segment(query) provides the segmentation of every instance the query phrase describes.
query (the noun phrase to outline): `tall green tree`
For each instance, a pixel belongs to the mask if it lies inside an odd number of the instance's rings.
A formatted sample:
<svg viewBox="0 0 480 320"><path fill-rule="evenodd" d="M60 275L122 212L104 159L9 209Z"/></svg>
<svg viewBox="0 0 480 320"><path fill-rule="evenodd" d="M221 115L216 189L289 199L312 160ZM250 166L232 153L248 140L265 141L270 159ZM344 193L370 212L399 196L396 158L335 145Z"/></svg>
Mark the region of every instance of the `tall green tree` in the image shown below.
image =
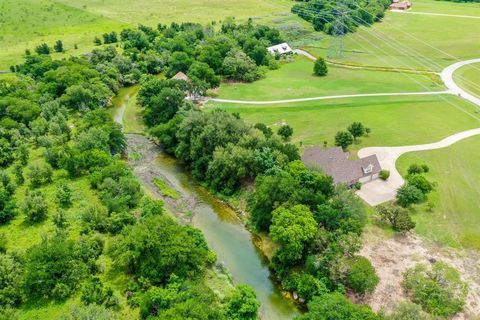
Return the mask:
<svg viewBox="0 0 480 320"><path fill-rule="evenodd" d="M272 212L272 224L270 227L270 235L274 241L282 245L282 248L279 254L279 258L283 261L294 261L299 260L303 256L305 245L314 238L317 228L317 224L309 208L303 205L296 205L291 208L280 207Z"/></svg>
<svg viewBox="0 0 480 320"><path fill-rule="evenodd" d="M318 57L314 64L314 74L317 76L326 76L328 73L328 69L327 65L325 61L322 57Z"/></svg>

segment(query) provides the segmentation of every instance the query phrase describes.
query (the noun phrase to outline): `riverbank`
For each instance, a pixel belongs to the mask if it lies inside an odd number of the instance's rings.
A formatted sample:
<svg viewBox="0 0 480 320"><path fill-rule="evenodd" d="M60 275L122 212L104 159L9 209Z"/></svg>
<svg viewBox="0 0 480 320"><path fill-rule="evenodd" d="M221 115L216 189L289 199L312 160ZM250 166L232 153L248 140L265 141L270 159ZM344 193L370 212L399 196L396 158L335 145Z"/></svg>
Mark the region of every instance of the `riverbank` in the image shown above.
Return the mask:
<svg viewBox="0 0 480 320"><path fill-rule="evenodd" d="M215 197L207 190L195 182L186 169L175 159L165 154L161 148L143 135L131 134L126 134L128 145L129 163L135 175L146 189L154 196L164 201L170 211L183 223L191 224L202 231L210 247L217 253L219 264L228 270L235 284L245 283L254 288L262 305L259 313L262 319L292 319L298 312L294 302L286 297L279 289L271 276L266 258L256 245L256 237L247 230L235 211L229 206ZM160 178L180 196L176 199L163 195L153 182L155 178Z"/></svg>

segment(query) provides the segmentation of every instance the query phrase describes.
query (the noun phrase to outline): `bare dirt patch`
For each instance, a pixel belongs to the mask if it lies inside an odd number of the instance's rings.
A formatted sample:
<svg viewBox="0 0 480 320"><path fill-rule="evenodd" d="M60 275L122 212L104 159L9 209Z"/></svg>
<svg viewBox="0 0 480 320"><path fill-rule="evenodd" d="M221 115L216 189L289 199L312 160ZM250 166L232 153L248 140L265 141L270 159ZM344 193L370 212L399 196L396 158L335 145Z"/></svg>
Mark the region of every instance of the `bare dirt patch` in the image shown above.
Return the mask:
<svg viewBox="0 0 480 320"><path fill-rule="evenodd" d="M469 286L469 292L466 305L463 313L456 315L453 319L459 320L468 319L477 319L480 315L480 252L471 250L458 250L441 248L413 234L391 238L375 232L375 234L369 233L365 238L363 247L360 254L370 259L376 270L380 280L375 292L370 296L365 298L364 302L368 304L376 311L382 310L389 311L398 303L408 299L402 287L403 273L418 263L428 264L440 260L453 266L459 270L463 279Z"/></svg>

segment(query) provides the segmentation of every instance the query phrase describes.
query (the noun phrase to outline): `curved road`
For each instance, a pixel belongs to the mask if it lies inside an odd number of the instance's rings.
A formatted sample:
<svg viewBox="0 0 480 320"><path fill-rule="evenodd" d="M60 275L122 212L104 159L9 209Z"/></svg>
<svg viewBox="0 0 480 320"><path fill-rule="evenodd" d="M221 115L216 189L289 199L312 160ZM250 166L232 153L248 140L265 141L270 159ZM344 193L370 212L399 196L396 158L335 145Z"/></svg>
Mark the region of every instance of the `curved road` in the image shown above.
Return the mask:
<svg viewBox="0 0 480 320"><path fill-rule="evenodd" d="M451 94L453 93L447 89L446 91L424 92L411 92L389 93L379 93L361 94L341 95L323 96L307 98L302 98L281 100L261 101L236 100L212 98L208 101L239 104L261 105L280 104L292 103L296 102L315 101L321 100L342 99L349 98L370 97L393 96L405 96L428 95Z"/></svg>
<svg viewBox="0 0 480 320"><path fill-rule="evenodd" d="M478 128L455 134L435 143L408 146L392 147L370 147L361 149L357 154L361 158L376 154L382 168L390 171L390 177L386 182L378 179L363 185L361 190L357 192L359 196L372 206L395 199L398 188L402 186L405 182L396 168L396 161L402 155L409 152L431 150L448 147L457 142L473 136L480 135L480 128ZM449 92L467 100L480 107L480 99L470 94L457 85L453 79L454 72L463 66L476 63L480 63L480 59L473 59L471 60L458 62L449 66L442 71L441 77Z"/></svg>

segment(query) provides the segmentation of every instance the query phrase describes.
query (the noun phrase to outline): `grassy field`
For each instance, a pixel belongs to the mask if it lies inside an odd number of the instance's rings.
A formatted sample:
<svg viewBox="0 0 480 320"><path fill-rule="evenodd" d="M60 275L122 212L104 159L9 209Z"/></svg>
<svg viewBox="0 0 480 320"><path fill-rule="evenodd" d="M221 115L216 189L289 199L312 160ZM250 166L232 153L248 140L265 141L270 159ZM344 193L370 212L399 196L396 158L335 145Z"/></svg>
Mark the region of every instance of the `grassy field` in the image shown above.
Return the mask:
<svg viewBox="0 0 480 320"><path fill-rule="evenodd" d="M58 40L62 40L67 51L63 54L55 54L56 57L75 55L88 52L94 47L93 41L94 37L113 30L119 31L126 27L141 24L155 26L159 23L181 22L188 21L207 23L214 21L219 21L232 15L241 21L251 17L261 20L270 16L287 12L286 5L290 4L288 0L244 0L240 1L230 0L226 1L214 0L157 0L153 1L145 0L133 1L121 0L84 0L80 1L68 0L2 0L0 4L0 70L8 70L10 65L20 63L25 49L30 48L33 52L33 48L44 41L51 46ZM74 44L78 44L78 50L74 49Z"/></svg>
<svg viewBox="0 0 480 320"><path fill-rule="evenodd" d="M420 234L450 246L463 246L471 248L480 249L480 214L479 210L480 188L480 163L478 159L480 147L480 137L476 136L465 140L445 149L405 154L398 160L397 165L403 175L411 163L426 163L430 168L430 173L427 175L428 179L437 183L436 191L429 195L429 200L436 205L432 212L427 212L424 205L415 208L414 218L417 223L416 231Z"/></svg>
<svg viewBox="0 0 480 320"><path fill-rule="evenodd" d="M331 146L336 132L345 128L354 121L360 121L373 130L370 137L363 138L358 144L353 146L353 150L368 146L393 146L433 142L460 131L480 127L480 114L476 113L477 109L472 105L454 96L442 95L443 96L405 97L375 97L307 102L277 105L239 105L215 103L207 104L212 108L221 108L234 112L239 112L242 117L251 123L263 122L274 129L278 124L285 122L292 126L294 130L293 141L308 146L322 144L325 140Z"/></svg>
<svg viewBox="0 0 480 320"><path fill-rule="evenodd" d="M438 71L455 61L478 57L480 49L479 19L467 19L451 17L391 13L389 12L381 23L376 24L371 28L361 27L358 32L348 35L345 39L345 51L344 56L336 59L340 61L368 65L392 66L434 70ZM453 3L431 0L419 0L414 2L413 10L451 14L464 14L476 16L480 16L480 4ZM325 37L320 41L312 41L307 49L315 54L325 56L330 41L330 37Z"/></svg>
<svg viewBox="0 0 480 320"><path fill-rule="evenodd" d="M10 65L20 62L26 48L33 50L38 44L45 42L52 46L58 38L63 41L66 51L64 55L85 53L92 49L94 36L114 29L118 30L125 26L125 24L78 9L48 0L2 0L0 4L0 70L7 70ZM74 44L78 44L78 50L74 49ZM56 54L60 58L63 54Z"/></svg>
<svg viewBox="0 0 480 320"><path fill-rule="evenodd" d="M475 63L477 64L473 64L465 66L456 71L454 75L454 80L464 89L470 93L480 98L480 63Z"/></svg>
<svg viewBox="0 0 480 320"><path fill-rule="evenodd" d="M219 97L227 99L256 100L274 100L300 98L331 95L388 92L440 91L445 89L437 75L422 75L352 69L330 66L328 75L324 77L313 76L313 62L304 57L297 57L294 62L285 63L277 70L269 71L264 79L255 82L251 84L239 83L223 83L219 90Z"/></svg>
<svg viewBox="0 0 480 320"><path fill-rule="evenodd" d="M205 23L222 20L227 17L234 17L237 19L260 18L284 11L289 12L286 8L290 5L290 1L286 0L244 0L240 1L234 0L138 0L134 2L127 0L55 0L58 2L74 7L80 8L86 11L100 16L104 16L115 20L136 25L139 23L153 25L160 23L183 22L191 21Z"/></svg>

